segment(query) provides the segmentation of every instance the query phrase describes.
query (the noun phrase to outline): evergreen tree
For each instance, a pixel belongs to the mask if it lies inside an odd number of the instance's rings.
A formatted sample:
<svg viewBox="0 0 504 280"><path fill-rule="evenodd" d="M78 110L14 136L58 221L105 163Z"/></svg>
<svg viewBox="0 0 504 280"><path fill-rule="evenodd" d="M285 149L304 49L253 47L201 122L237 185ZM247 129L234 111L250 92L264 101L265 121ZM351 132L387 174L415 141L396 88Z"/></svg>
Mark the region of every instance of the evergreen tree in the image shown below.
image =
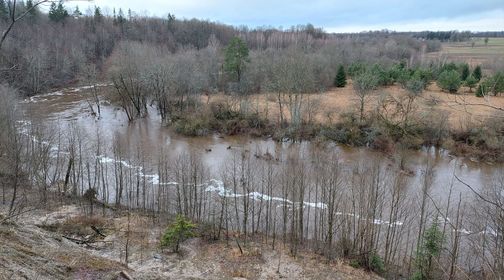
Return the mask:
<svg viewBox="0 0 504 280"><path fill-rule="evenodd" d="M472 75L475 77L478 82L480 81L482 77L482 72L481 67L479 64L474 70Z"/></svg>
<svg viewBox="0 0 504 280"><path fill-rule="evenodd" d="M242 76L246 63L249 62L249 50L246 44L238 37L234 37L227 46L225 50L225 56L224 69L231 78L236 81L240 83Z"/></svg>
<svg viewBox="0 0 504 280"><path fill-rule="evenodd" d="M5 0L0 0L0 20L3 21L7 20L9 17L9 12Z"/></svg>
<svg viewBox="0 0 504 280"><path fill-rule="evenodd" d="M417 270L413 276L413 279L418 280L426 280L432 278L433 267L434 263L434 259L440 255L444 241L443 232L439 228L438 222L436 220L425 232L423 236L421 245L419 249L416 254L417 254L415 261L416 266Z"/></svg>
<svg viewBox="0 0 504 280"><path fill-rule="evenodd" d="M334 85L337 87L345 87L347 83L346 78L346 74L343 66L341 64L339 67L334 81Z"/></svg>
<svg viewBox="0 0 504 280"><path fill-rule="evenodd" d="M437 82L438 86L444 90L446 90L450 92L451 93L456 93L458 90L460 86L462 81L461 80L459 72L454 70L444 70L439 76Z"/></svg>
<svg viewBox="0 0 504 280"><path fill-rule="evenodd" d="M478 82L476 78L472 75L470 75L465 81L465 83L464 81L465 86L469 87L470 91L471 93L472 91L472 90L476 85Z"/></svg>
<svg viewBox="0 0 504 280"><path fill-rule="evenodd" d="M72 16L75 18L80 18L78 17L82 16L82 12L80 11L78 6L76 6L74 12L73 11Z"/></svg>
<svg viewBox="0 0 504 280"><path fill-rule="evenodd" d="M26 3L26 9L28 12L29 13L28 16L33 19L34 17L35 19L38 15L38 10L36 6L35 8L32 0L28 0Z"/></svg>
<svg viewBox="0 0 504 280"><path fill-rule="evenodd" d="M476 92L476 97L484 97L486 93L486 85L482 84L480 84L477 89Z"/></svg>
<svg viewBox="0 0 504 280"><path fill-rule="evenodd" d="M118 12L117 18L117 22L119 25L123 25L126 21L126 17L125 19L124 14L121 8L120 8Z"/></svg>
<svg viewBox="0 0 504 280"><path fill-rule="evenodd" d="M95 7L94 16L94 20L97 22L102 22L103 18L103 13L102 15L100 7L96 6Z"/></svg>
<svg viewBox="0 0 504 280"><path fill-rule="evenodd" d="M462 64L461 69L461 80L464 81L469 77L470 73L469 67L467 63L463 63L465 64Z"/></svg>
<svg viewBox="0 0 504 280"><path fill-rule="evenodd" d="M182 215L178 215L175 222L168 227L163 235L161 239L161 247L173 247L174 251L178 253L180 243L189 238L194 236L194 230L197 226L195 224L191 223L191 221Z"/></svg>
<svg viewBox="0 0 504 280"><path fill-rule="evenodd" d="M52 21L57 22L61 22L65 20L69 15L68 12L63 5L63 2L61 1L57 4L54 2L51 4L49 12L49 19Z"/></svg>

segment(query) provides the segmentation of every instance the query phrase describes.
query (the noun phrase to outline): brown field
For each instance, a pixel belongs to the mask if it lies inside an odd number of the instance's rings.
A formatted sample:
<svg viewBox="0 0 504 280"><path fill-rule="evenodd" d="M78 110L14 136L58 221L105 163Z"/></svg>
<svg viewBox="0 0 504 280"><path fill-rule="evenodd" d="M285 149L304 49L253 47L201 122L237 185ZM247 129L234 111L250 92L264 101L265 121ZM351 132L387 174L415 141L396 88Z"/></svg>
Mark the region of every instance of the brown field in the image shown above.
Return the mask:
<svg viewBox="0 0 504 280"><path fill-rule="evenodd" d="M468 88L462 87L457 94L451 94L441 91L433 82L415 102L416 111L419 115L423 113L435 111L439 113L447 114L451 129L464 129L471 124L475 124L488 118L504 112L491 107L504 108L504 96L477 98ZM322 124L335 123L341 120L341 113L356 112L358 107L357 98L350 80L348 85L344 88L332 88L327 92L319 94L306 94L302 96L305 107L303 116L305 120L311 120ZM270 121L277 122L279 117L279 111L276 94L262 94L252 95L247 98L249 111L257 112L262 115L267 117ZM406 94L405 90L396 85L375 90L369 97L366 108L368 113L376 109L379 100L387 96L392 96L398 98ZM221 94L211 97L210 102L226 102L236 107L243 102L235 98ZM284 108L284 116L289 119L288 109ZM208 102L205 96L204 103Z"/></svg>
<svg viewBox="0 0 504 280"><path fill-rule="evenodd" d="M472 40L465 42L453 42L443 43L441 51L427 54L427 58L433 59L437 59L441 61L453 61L466 62L473 67L479 64L483 65L483 70L495 71L494 66L497 62L497 65L504 65L504 38L489 38L488 45L485 45L483 38L473 38Z"/></svg>

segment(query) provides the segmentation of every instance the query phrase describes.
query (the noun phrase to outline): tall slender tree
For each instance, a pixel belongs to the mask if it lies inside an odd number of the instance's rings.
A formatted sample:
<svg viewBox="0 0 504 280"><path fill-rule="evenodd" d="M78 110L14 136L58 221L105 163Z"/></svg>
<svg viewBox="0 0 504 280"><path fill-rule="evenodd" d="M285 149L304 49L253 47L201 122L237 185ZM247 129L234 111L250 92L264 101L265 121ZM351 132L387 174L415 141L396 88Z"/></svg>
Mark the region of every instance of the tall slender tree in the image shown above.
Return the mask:
<svg viewBox="0 0 504 280"><path fill-rule="evenodd" d="M225 51L225 56L224 69L231 79L237 82L241 81L246 64L249 60L249 50L245 42L238 37L234 37L226 48Z"/></svg>

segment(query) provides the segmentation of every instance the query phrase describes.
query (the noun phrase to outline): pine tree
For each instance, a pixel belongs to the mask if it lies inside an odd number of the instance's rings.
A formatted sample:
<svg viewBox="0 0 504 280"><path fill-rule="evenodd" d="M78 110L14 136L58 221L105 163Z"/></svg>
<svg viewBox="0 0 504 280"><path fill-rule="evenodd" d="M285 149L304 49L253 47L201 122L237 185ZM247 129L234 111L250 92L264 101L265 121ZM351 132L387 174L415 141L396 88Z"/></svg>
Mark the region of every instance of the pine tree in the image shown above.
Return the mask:
<svg viewBox="0 0 504 280"><path fill-rule="evenodd" d="M425 232L422 239L423 239L415 260L417 270L413 276L413 279L418 280L424 280L430 279L434 269L434 259L440 255L443 247L444 239L443 232L439 229L439 225L436 220Z"/></svg>
<svg viewBox="0 0 504 280"><path fill-rule="evenodd" d="M60 1L57 5L53 2L50 7L49 14L49 19L52 21L57 22L61 22L65 20L69 15L68 11L65 8L62 1Z"/></svg>
<svg viewBox="0 0 504 280"><path fill-rule="evenodd" d="M464 81L469 77L470 73L470 72L468 64L464 63L463 65L462 63L461 76L461 80Z"/></svg>
<svg viewBox="0 0 504 280"><path fill-rule="evenodd" d="M345 87L347 83L346 78L346 74L343 66L341 64L339 67L334 81L334 85L337 87Z"/></svg>
<svg viewBox="0 0 504 280"><path fill-rule="evenodd" d="M479 81L480 81L482 77L482 73L481 66L479 65L474 69L473 74L474 78L478 79L476 80Z"/></svg>
<svg viewBox="0 0 504 280"><path fill-rule="evenodd" d="M241 81L242 76L246 63L249 62L249 50L245 42L238 37L234 37L227 46L225 50L225 56L224 69L231 79L237 82Z"/></svg>
<svg viewBox="0 0 504 280"><path fill-rule="evenodd" d="M179 251L179 244L188 238L193 237L194 235L194 230L196 227L195 223L194 225L191 221L182 215L178 215L175 222L168 227L163 235L161 239L161 247L172 247L176 253Z"/></svg>
<svg viewBox="0 0 504 280"><path fill-rule="evenodd" d="M117 22L119 25L123 25L126 21L126 17L125 19L124 14L121 8L120 8L118 12L117 18Z"/></svg>
<svg viewBox="0 0 504 280"><path fill-rule="evenodd" d="M101 22L103 19L103 13L102 15L100 7L95 6L94 19L97 22Z"/></svg>
<svg viewBox="0 0 504 280"><path fill-rule="evenodd" d="M464 81L465 86L469 87L471 93L472 91L472 90L476 85L478 82L476 78L472 75L470 75L470 76L466 78L465 83Z"/></svg>
<svg viewBox="0 0 504 280"><path fill-rule="evenodd" d="M478 97L484 97L485 95L485 85L480 84L477 89L475 94L477 98Z"/></svg>
<svg viewBox="0 0 504 280"><path fill-rule="evenodd" d="M48 11L48 16L51 21L57 22L58 20L57 10L57 6L55 2L52 2L50 8L49 13Z"/></svg>
<svg viewBox="0 0 504 280"><path fill-rule="evenodd" d="M38 15L38 10L36 6L35 8L32 0L28 0L26 3L26 9L28 12L30 17L34 18L35 17Z"/></svg>
<svg viewBox="0 0 504 280"><path fill-rule="evenodd" d="M82 16L82 12L80 11L78 6L76 6L74 12L73 11L72 16L75 18L80 18L78 17Z"/></svg>

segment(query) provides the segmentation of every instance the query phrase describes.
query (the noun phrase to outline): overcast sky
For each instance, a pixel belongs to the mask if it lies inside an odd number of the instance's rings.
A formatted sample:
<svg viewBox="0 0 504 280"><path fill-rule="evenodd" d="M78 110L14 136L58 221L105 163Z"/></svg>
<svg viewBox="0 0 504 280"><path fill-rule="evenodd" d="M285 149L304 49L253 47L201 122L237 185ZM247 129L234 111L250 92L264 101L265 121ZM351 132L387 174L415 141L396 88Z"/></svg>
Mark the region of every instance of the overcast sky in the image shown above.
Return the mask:
<svg viewBox="0 0 504 280"><path fill-rule="evenodd" d="M164 17L169 13L173 14L178 18L191 18L206 19L236 26L246 25L250 27L267 26L288 28L294 25L311 23L330 32L355 32L386 29L400 31L445 30L498 31L504 30L504 0L378 0L374 1L368 0L261 0L234 1L228 0L96 0L92 2L69 2L65 5L69 8L78 4L81 10L85 12L89 6L99 5L106 13L111 13L112 8L121 8L125 11L129 8L138 14Z"/></svg>

